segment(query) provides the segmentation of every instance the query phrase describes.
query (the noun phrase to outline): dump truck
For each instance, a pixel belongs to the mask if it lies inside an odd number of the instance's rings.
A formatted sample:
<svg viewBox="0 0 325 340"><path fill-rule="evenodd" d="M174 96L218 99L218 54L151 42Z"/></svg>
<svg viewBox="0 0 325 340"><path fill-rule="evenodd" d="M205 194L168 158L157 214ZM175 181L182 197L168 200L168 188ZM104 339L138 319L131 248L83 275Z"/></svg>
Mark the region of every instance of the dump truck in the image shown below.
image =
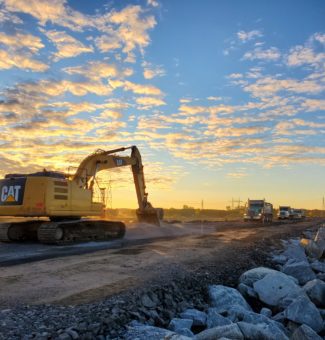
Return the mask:
<svg viewBox="0 0 325 340"><path fill-rule="evenodd" d="M279 220L284 219L292 219L293 217L293 212L290 206L279 206L278 217Z"/></svg>
<svg viewBox="0 0 325 340"><path fill-rule="evenodd" d="M5 216L9 219L0 225L0 241L6 242L28 240L37 240L42 243L53 244L62 244L95 240L106 240L123 237L125 233L125 223L118 221L109 221L105 219L100 219L105 207L103 202L97 202L94 198L94 187L97 182L97 174L104 170L126 166L131 166L138 203L136 213L139 221L160 225L158 214L162 216L163 212L155 209L148 200L141 156L137 146L130 146L107 151L98 150L84 159L80 164L75 173L71 176L61 172L44 170L39 172L27 174L9 174L0 180L0 216ZM131 156L124 156L117 154L130 149ZM17 221L12 218L25 217L24 221Z"/></svg>
<svg viewBox="0 0 325 340"><path fill-rule="evenodd" d="M252 200L248 199L244 215L244 220L245 222L250 221L255 221L260 222L264 224L267 223L271 223L273 219L273 206L272 204L267 202L263 199L264 200Z"/></svg>
<svg viewBox="0 0 325 340"><path fill-rule="evenodd" d="M302 209L293 209L292 212L292 218L297 220L301 220L306 218L305 211Z"/></svg>

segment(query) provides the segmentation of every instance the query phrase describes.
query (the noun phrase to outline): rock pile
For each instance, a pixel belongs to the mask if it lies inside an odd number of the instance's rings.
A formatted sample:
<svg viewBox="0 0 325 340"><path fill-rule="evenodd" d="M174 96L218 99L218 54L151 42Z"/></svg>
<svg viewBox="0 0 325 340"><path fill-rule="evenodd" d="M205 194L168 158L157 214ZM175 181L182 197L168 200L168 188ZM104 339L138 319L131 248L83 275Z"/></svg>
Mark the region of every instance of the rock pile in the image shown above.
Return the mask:
<svg viewBox="0 0 325 340"><path fill-rule="evenodd" d="M160 328L134 321L129 326L127 331L124 335L125 339L173 339L184 340L192 338L201 340L224 339L271 339L315 340L324 338L325 332L325 284L324 279L325 271L324 250L325 228L321 227L315 239L309 234L310 239L294 240L285 243L285 250L278 254L274 254L273 258L278 270L262 267L255 268L247 271L240 276L237 289L220 285L210 285L208 289L209 305L203 310L189 308L179 313L179 315L171 320L167 328Z"/></svg>
<svg viewBox="0 0 325 340"><path fill-rule="evenodd" d="M168 269L168 281L163 281L164 276L157 276L157 282L141 288L136 286L133 290L93 303L74 306L44 305L19 306L5 310L0 310L0 340L25 339L49 340L94 339L106 340L117 339L254 339L320 339L325 335L324 326L325 311L324 307L324 259L320 253L320 232L317 241L310 232L306 234L301 246L299 239L284 243L284 252L273 254L273 262L269 257L269 244L265 241L252 244L248 247L244 244L229 261L216 265L213 258L209 263L205 258L203 267L197 267L189 272L176 265ZM310 253L303 245L310 242L317 251Z"/></svg>

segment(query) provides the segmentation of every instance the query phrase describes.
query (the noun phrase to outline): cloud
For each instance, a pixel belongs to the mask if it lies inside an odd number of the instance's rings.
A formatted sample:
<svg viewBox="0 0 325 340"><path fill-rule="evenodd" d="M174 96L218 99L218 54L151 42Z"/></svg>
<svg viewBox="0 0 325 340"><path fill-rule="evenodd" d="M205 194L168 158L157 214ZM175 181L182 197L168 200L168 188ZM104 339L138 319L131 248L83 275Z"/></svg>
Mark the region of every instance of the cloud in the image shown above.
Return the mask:
<svg viewBox="0 0 325 340"><path fill-rule="evenodd" d="M18 25L22 24L23 22L18 16L14 15L7 10L3 7L0 7L0 23L10 22L10 23ZM0 4L1 6L1 1Z"/></svg>
<svg viewBox="0 0 325 340"><path fill-rule="evenodd" d="M83 53L88 53L93 52L93 48L90 46L86 46L72 36L67 34L66 32L54 30L49 31L41 30L55 46L57 48L57 52L54 53L54 60L57 61L61 59L75 57Z"/></svg>
<svg viewBox="0 0 325 340"><path fill-rule="evenodd" d="M317 94L324 90L324 86L320 83L316 81L312 80L307 80L285 79L278 79L271 77L265 77L257 80L255 83L244 86L244 91L252 93L256 97L264 97L271 96L278 92L285 91L295 93L304 93Z"/></svg>
<svg viewBox="0 0 325 340"><path fill-rule="evenodd" d="M114 35L114 31L112 30L110 34L110 32L95 39L95 43L98 48L101 52L108 52L113 51L122 47L122 43L117 35Z"/></svg>
<svg viewBox="0 0 325 340"><path fill-rule="evenodd" d="M14 90L14 92L21 96L28 96L32 95L34 97L56 97L62 95L66 93L70 93L76 96L83 96L89 93L95 94L101 96L107 95L112 92L112 88L108 85L103 84L102 82L86 81L78 81L76 82L68 80L62 80L58 81L54 80L41 80L37 82L23 83L18 84Z"/></svg>
<svg viewBox="0 0 325 340"><path fill-rule="evenodd" d="M159 6L159 2L156 0L147 0L147 4L154 7L158 7Z"/></svg>
<svg viewBox="0 0 325 340"><path fill-rule="evenodd" d="M73 67L64 68L63 71L71 75L81 75L85 77L94 81L99 81L102 79L108 79L112 78L130 76L133 72L131 69L119 70L115 64L109 64L104 62L98 61L90 61L85 65Z"/></svg>
<svg viewBox="0 0 325 340"><path fill-rule="evenodd" d="M275 61L279 59L281 55L279 51L276 47L269 47L271 48L267 49L264 50L260 48L256 48L252 51L246 52L243 57L244 60L260 60L271 61Z"/></svg>
<svg viewBox="0 0 325 340"><path fill-rule="evenodd" d="M317 111L325 111L325 100L321 99L305 99L303 103L301 104L302 108L308 112Z"/></svg>
<svg viewBox="0 0 325 340"><path fill-rule="evenodd" d="M316 33L312 36L312 40L313 39L317 41L322 44L325 44L325 34L323 33Z"/></svg>
<svg viewBox="0 0 325 340"><path fill-rule="evenodd" d="M6 9L11 12L22 13L28 14L36 18L40 23L43 27L48 22L62 26L70 29L76 31L81 31L85 27L94 25L91 18L79 12L72 9L66 4L66 0L31 0L27 1L23 0L3 0Z"/></svg>
<svg viewBox="0 0 325 340"><path fill-rule="evenodd" d="M142 106L142 109L149 109L153 107L159 106L166 105L166 102L159 98L153 97L140 97L136 98L136 103Z"/></svg>
<svg viewBox="0 0 325 340"><path fill-rule="evenodd" d="M150 63L146 62L143 62L142 65L144 67L144 71L143 74L145 79L151 79L156 77L160 77L165 75L165 70L161 67L163 66L154 66Z"/></svg>
<svg viewBox="0 0 325 340"><path fill-rule="evenodd" d="M290 51L289 55L287 57L287 65L290 66L300 66L305 64L309 64L315 66L320 66L324 64L325 60L325 53L315 53L312 48L300 46L293 47Z"/></svg>
<svg viewBox="0 0 325 340"><path fill-rule="evenodd" d="M263 35L260 31L256 30L251 30L253 31L241 31L237 32L237 38L243 42L246 42L256 38L262 37Z"/></svg>
<svg viewBox="0 0 325 340"><path fill-rule="evenodd" d="M2 44L15 51L20 50L25 48L29 50L29 51L33 53L37 53L38 51L44 47L44 45L39 37L29 34L25 34L18 32L16 34L12 35L8 35L3 32L0 32L0 44Z"/></svg>
<svg viewBox="0 0 325 340"><path fill-rule="evenodd" d="M115 88L122 87L126 91L131 91L137 94L145 95L150 96L161 96L163 95L162 91L158 88L154 86L150 85L144 85L131 82L130 81L110 80L109 82L112 87Z"/></svg>
<svg viewBox="0 0 325 340"><path fill-rule="evenodd" d="M223 99L222 97L214 96L211 96L207 97L208 100L213 101L219 101Z"/></svg>
<svg viewBox="0 0 325 340"><path fill-rule="evenodd" d="M230 172L232 173L228 173L227 176L228 177L235 179L240 179L244 177L248 176L248 174L243 172Z"/></svg>
<svg viewBox="0 0 325 340"><path fill-rule="evenodd" d="M17 68L38 72L42 72L46 71L49 67L49 66L41 62L26 55L27 56L16 54L6 52L8 51L0 50L0 69L10 69L15 67Z"/></svg>
<svg viewBox="0 0 325 340"><path fill-rule="evenodd" d="M96 27L105 34L96 39L95 42L100 51L104 52L113 51L118 48L122 48L122 52L127 53L127 61L134 62L134 56L133 51L137 48L139 48L142 54L144 49L150 43L149 30L155 27L156 21L152 15L146 15L146 13L140 6L134 5L136 6L128 6L120 11L114 9L110 12L96 19Z"/></svg>

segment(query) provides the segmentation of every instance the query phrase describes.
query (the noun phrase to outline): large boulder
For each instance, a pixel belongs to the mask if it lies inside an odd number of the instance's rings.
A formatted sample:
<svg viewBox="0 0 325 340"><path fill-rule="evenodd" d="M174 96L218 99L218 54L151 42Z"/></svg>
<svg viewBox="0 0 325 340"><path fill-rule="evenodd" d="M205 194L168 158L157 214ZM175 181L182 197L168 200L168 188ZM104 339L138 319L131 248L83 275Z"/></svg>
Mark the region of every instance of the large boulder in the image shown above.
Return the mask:
<svg viewBox="0 0 325 340"><path fill-rule="evenodd" d="M221 326L227 325L232 323L229 319L224 317L218 313L218 309L214 307L210 308L209 307L207 314L207 328L211 328Z"/></svg>
<svg viewBox="0 0 325 340"><path fill-rule="evenodd" d="M239 340L244 339L244 337L237 324L232 324L228 325L222 326L207 329L202 332L197 334L195 338L197 340L214 340L223 337L230 339L234 339Z"/></svg>
<svg viewBox="0 0 325 340"><path fill-rule="evenodd" d="M293 333L291 337L291 340L322 340L322 338L312 329L308 326L306 325L302 325L296 329Z"/></svg>
<svg viewBox="0 0 325 340"><path fill-rule="evenodd" d="M315 274L311 268L308 262L303 261L299 262L288 263L283 267L282 271L286 274L295 277L298 281L300 285L304 285L307 282L316 278Z"/></svg>
<svg viewBox="0 0 325 340"><path fill-rule="evenodd" d="M303 289L306 293L310 299L316 306L321 307L319 308L325 307L325 283L322 281L318 279L314 279L314 280L307 282L303 287Z"/></svg>
<svg viewBox="0 0 325 340"><path fill-rule="evenodd" d="M258 268L254 268L247 271L242 274L239 279L240 284L243 284L250 287L253 287L253 284L257 281L258 281L262 279L268 274L275 273L279 271L264 267L256 267Z"/></svg>
<svg viewBox="0 0 325 340"><path fill-rule="evenodd" d="M129 327L124 335L124 339L127 340L135 340L133 339L142 340L153 339L162 340L167 338L171 340L189 340L192 338L185 336L170 331L165 329L146 325L138 324Z"/></svg>
<svg viewBox="0 0 325 340"><path fill-rule="evenodd" d="M268 274L262 279L253 283L254 289L257 293L260 300L266 304L270 306L276 306L285 307L289 304L296 298L301 295L304 295L302 288L297 285L291 277L283 273L275 271L276 272Z"/></svg>
<svg viewBox="0 0 325 340"><path fill-rule="evenodd" d="M319 311L314 304L310 301L308 297L302 296L293 301L285 310L285 315L287 319L300 324L305 324L312 328L314 331L318 332L322 330L323 326L323 321Z"/></svg>
<svg viewBox="0 0 325 340"><path fill-rule="evenodd" d="M257 339L270 340L288 340L289 338L278 328L272 325L264 323L254 324L249 323L245 322L238 322L237 324L241 331L244 336L244 338L248 340L252 339L253 340Z"/></svg>
<svg viewBox="0 0 325 340"><path fill-rule="evenodd" d="M235 306L240 306L247 310L251 310L251 308L241 294L237 290L233 288L220 285L210 285L208 291L209 295L212 306L216 308L216 310L220 313L226 312L230 307Z"/></svg>
<svg viewBox="0 0 325 340"><path fill-rule="evenodd" d="M299 244L291 243L288 246L287 244L286 250L281 254L284 255L288 260L290 259L295 261L296 262L302 262L300 261L308 262L308 260L306 256L304 248Z"/></svg>
<svg viewBox="0 0 325 340"><path fill-rule="evenodd" d="M203 312L200 311L196 309L188 309L181 313L180 314L181 318L184 319L189 319L193 320L193 326L206 326L207 315Z"/></svg>

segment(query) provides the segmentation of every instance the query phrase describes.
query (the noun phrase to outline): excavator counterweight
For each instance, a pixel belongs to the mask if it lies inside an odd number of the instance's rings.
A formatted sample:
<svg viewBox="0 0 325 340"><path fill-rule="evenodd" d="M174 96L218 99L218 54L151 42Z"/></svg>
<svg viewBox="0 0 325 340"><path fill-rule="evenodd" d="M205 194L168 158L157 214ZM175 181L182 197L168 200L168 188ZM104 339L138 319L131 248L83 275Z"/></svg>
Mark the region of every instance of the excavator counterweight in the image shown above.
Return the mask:
<svg viewBox="0 0 325 340"><path fill-rule="evenodd" d="M125 225L121 222L114 221L98 220L98 217L102 215L105 207L103 203L93 201L94 188L97 172L123 166L131 166L136 192L138 204L137 215L139 221L160 225L159 219L160 211L156 209L148 202L144 177L142 161L140 153L136 146L107 151L99 150L85 158L80 164L75 174L71 177L59 172L45 171L29 174L10 174L0 181L0 216L31 218L23 222L11 222L12 219L0 224L0 241L8 242L13 241L36 239L44 243L62 244L92 240L104 240L123 237L125 233ZM131 156L121 156L116 153L131 149Z"/></svg>

